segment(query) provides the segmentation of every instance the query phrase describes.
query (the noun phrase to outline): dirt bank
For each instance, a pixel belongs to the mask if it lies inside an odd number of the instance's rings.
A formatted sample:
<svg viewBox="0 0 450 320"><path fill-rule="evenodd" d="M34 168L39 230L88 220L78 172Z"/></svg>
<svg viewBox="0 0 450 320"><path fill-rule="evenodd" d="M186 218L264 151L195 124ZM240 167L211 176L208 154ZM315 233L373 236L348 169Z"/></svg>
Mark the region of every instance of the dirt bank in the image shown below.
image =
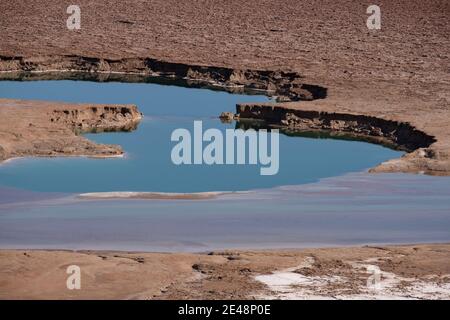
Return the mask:
<svg viewBox="0 0 450 320"><path fill-rule="evenodd" d="M0 161L10 158L28 156L75 156L108 157L121 155L123 152L120 146L97 144L81 136L81 132L122 131L127 131L135 129L141 117L136 106L130 105L69 104L52 102L0 99Z"/></svg>
<svg viewBox="0 0 450 320"><path fill-rule="evenodd" d="M291 250L263 251L230 251L199 254L175 254L84 251L80 252L31 250L0 250L0 298L37 299L89 299L233 299L270 298L380 298L450 298L450 253L448 244L436 245L422 245ZM70 290L66 289L67 269L71 265L78 265L81 269L81 290ZM368 264L381 269L380 288L367 289L367 279L373 274L365 268ZM299 277L304 281L292 281Z"/></svg>
<svg viewBox="0 0 450 320"><path fill-rule="evenodd" d="M344 133L360 138L365 138L369 141L386 145L409 152L405 156L385 162L370 170L372 172L397 172L420 173L435 175L450 175L449 137L446 128L447 119L438 119L433 116L422 115L422 117L406 112L398 114L395 111L380 113L377 101L352 101L327 98L326 101L315 101L307 103L258 104L238 104L236 116L239 120L253 119L264 120L268 126L279 128L289 132L319 130L326 130L335 133ZM400 101L395 106L396 111L407 107L405 101Z"/></svg>

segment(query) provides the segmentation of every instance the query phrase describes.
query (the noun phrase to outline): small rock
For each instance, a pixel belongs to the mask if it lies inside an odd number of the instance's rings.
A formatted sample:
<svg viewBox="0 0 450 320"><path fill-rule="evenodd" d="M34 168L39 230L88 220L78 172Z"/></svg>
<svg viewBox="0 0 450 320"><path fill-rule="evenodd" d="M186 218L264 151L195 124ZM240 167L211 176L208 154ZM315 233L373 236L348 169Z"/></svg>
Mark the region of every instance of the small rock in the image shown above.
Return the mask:
<svg viewBox="0 0 450 320"><path fill-rule="evenodd" d="M235 119L235 115L231 112L222 112L219 117L222 122L230 123L231 122Z"/></svg>

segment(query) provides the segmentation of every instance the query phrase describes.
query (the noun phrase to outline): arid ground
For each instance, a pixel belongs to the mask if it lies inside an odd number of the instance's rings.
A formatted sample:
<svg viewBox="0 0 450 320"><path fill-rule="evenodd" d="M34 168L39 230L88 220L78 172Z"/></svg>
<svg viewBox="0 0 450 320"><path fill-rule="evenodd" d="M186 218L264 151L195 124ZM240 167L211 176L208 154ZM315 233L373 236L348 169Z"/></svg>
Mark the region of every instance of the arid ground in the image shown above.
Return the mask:
<svg viewBox="0 0 450 320"><path fill-rule="evenodd" d="M301 299L319 298L324 299L362 298L375 299L385 298L392 299L450 299L450 284L449 244L432 245L396 246L264 251L231 251L190 254L136 253L119 252L7 250L0 251L0 298L39 299L226 299L282 298ZM70 290L66 288L67 269L71 264L81 267L81 290ZM373 274L368 265L379 267L379 287L367 287L367 281Z"/></svg>

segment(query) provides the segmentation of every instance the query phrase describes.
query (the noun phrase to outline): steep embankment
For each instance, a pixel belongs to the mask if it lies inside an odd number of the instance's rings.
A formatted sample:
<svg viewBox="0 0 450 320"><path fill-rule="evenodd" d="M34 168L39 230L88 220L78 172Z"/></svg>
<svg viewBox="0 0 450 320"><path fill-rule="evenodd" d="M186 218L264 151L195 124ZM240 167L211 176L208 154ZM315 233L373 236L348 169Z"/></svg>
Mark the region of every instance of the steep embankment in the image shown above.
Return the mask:
<svg viewBox="0 0 450 320"><path fill-rule="evenodd" d="M75 76L79 78L86 78L90 80L105 81L117 79L123 81L137 82L146 81L146 76L165 78L166 82L182 81L188 86L194 86L199 85L213 87L219 87L223 90L234 92L240 92L246 89L261 90L277 96L284 101L312 100L326 97L326 88L320 86L305 84L300 74L293 72L263 70L237 69L233 68L176 63L149 58L102 59L78 56L41 56L37 58L28 58L13 56L0 56L0 80L25 80L66 79L71 76L67 71L73 71L78 72ZM62 74L49 74L48 71L66 71Z"/></svg>
<svg viewBox="0 0 450 320"><path fill-rule="evenodd" d="M408 152L404 157L385 162L369 171L374 172L411 172L416 173L421 172L434 175L450 175L450 163L447 150L439 146L443 143L437 143L436 137L420 130L406 121L402 121L389 116L379 117L370 112L363 114L355 112L343 112L338 110L341 108L332 108L328 105L324 106L319 103L300 104L291 103L283 104L237 104L236 109L236 119L249 119L264 120L269 126L282 128L284 130L293 132L297 131L326 130L336 134L343 133L363 137L370 141L382 144L386 144Z"/></svg>

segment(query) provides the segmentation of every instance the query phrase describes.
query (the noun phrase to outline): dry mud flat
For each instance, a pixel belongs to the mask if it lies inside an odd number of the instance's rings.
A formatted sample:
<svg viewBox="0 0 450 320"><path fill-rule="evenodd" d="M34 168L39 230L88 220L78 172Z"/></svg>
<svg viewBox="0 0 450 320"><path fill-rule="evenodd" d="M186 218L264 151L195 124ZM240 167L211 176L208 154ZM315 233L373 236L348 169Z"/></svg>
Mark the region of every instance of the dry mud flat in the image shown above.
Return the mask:
<svg viewBox="0 0 450 320"><path fill-rule="evenodd" d="M180 254L80 251L0 250L0 298L37 299L203 299L279 299L450 299L450 244L430 245L367 247L350 247L346 248L262 251L230 251L199 254ZM81 269L81 290L68 290L66 286L67 268L71 265L78 265ZM367 279L374 276L373 269L379 269L377 287L367 287Z"/></svg>

